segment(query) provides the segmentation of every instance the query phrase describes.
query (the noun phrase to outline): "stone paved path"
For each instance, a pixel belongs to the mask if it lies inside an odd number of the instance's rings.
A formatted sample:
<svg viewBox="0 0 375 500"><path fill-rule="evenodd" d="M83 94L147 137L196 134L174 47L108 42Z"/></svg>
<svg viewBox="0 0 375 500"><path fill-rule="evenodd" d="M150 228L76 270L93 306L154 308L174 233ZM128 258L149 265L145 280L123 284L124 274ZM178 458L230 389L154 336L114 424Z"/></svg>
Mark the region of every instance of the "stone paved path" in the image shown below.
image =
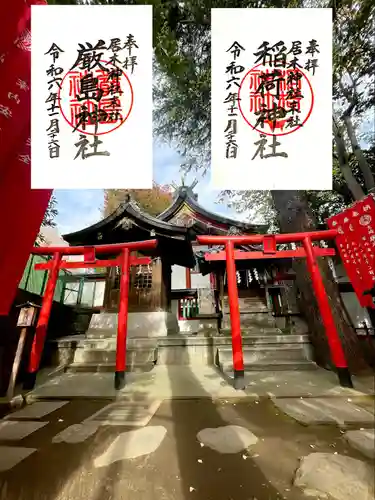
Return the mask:
<svg viewBox="0 0 375 500"><path fill-rule="evenodd" d="M131 373L127 375L127 385L119 394L124 396L137 394L161 399L183 397L203 397L224 398L256 396L285 397L351 396L355 395L375 393L375 380L373 376L362 379L353 378L355 390L339 387L337 377L334 373L321 369L306 372L302 371L250 372L246 374L246 391L236 391L221 375L213 366L194 365L188 366L161 365L155 367L152 371L145 373ZM113 383L113 373L66 373L55 377L46 382L41 384L30 394L30 398L64 399L68 397L111 398L118 396Z"/></svg>
<svg viewBox="0 0 375 500"><path fill-rule="evenodd" d="M343 428L355 426L360 427L374 427L374 413L356 404L357 398L334 397L336 398L327 397L323 398L319 397L313 398L314 397L302 398L274 398L274 404L279 409L302 424L307 425L333 424Z"/></svg>
<svg viewBox="0 0 375 500"><path fill-rule="evenodd" d="M292 484L301 458L314 452L354 458L373 466L374 462L349 445L342 429L334 425L302 425L282 411L268 398L245 397L213 400L208 397L158 400L133 395L129 400L80 399L36 402L25 409L8 415L0 424L0 500L191 500L301 500L305 497L300 489Z"/></svg>

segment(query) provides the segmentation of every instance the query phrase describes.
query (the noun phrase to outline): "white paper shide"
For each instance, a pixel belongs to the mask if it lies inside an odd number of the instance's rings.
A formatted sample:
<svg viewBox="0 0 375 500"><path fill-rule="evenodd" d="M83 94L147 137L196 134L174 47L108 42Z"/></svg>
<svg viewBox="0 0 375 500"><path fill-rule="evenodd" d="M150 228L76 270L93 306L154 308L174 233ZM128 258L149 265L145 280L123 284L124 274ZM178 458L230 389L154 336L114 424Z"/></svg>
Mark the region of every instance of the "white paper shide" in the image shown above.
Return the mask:
<svg viewBox="0 0 375 500"><path fill-rule="evenodd" d="M332 189L332 144L331 140L332 102L332 33L330 9L212 9L212 182L215 189L257 189L261 190L310 189Z"/></svg>
<svg viewBox="0 0 375 500"><path fill-rule="evenodd" d="M32 6L32 128L31 135L32 157L32 188L152 188L152 6Z"/></svg>

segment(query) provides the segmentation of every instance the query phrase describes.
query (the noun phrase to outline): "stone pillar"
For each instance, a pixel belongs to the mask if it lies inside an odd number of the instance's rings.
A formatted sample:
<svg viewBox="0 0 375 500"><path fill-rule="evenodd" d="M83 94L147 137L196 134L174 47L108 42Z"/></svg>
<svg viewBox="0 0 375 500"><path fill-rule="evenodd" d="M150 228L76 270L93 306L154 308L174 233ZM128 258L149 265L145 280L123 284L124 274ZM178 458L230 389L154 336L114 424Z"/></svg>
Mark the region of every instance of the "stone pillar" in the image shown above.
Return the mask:
<svg viewBox="0 0 375 500"><path fill-rule="evenodd" d="M161 274L162 278L161 283L161 305L163 309L167 312L171 312L171 300L172 272L172 268L170 264L162 259L161 266Z"/></svg>
<svg viewBox="0 0 375 500"><path fill-rule="evenodd" d="M161 302L163 309L165 312L165 316L167 335L175 335L179 333L179 327L178 320L176 312L172 312L172 302L171 298L172 280L172 266L167 262L164 259L161 264L161 274L162 278L161 287Z"/></svg>

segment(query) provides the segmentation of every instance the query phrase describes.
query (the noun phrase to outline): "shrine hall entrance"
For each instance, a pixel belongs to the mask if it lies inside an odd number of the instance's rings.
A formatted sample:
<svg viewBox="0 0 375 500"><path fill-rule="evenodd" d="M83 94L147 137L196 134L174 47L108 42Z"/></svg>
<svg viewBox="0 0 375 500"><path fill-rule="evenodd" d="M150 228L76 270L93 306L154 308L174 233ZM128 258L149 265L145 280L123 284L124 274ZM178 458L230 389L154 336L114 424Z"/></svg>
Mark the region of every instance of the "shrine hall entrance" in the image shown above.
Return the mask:
<svg viewBox="0 0 375 500"><path fill-rule="evenodd" d="M272 312L272 304L266 300L268 296L267 289L268 287L264 284L263 273L258 272L256 268L250 269L238 269L236 272L237 287L240 307L241 319L247 314L251 314ZM228 285L225 272L224 277L224 302L223 300L224 313L229 312Z"/></svg>

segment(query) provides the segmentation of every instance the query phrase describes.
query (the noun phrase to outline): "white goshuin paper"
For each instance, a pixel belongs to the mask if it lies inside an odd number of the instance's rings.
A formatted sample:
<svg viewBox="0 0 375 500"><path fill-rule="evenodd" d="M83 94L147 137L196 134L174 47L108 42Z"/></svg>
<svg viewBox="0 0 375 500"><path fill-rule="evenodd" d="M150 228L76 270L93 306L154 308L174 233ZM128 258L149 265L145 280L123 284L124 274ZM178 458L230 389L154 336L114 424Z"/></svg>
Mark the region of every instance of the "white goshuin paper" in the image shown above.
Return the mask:
<svg viewBox="0 0 375 500"><path fill-rule="evenodd" d="M211 110L212 156L211 185L213 189L252 190L332 190L332 9L212 9L212 93ZM252 128L238 111L236 141L238 145L237 158L227 159L225 131L229 119L228 112L229 105L224 103L230 92L238 92L238 87L233 86L227 91L227 80L232 76L225 71L233 59L233 55L226 51L237 41L244 49L236 60L236 64L242 65L246 69L238 75L242 79L255 65L257 48L266 40L271 46L283 40L288 52L294 41L301 41L303 53L298 56L303 73L309 78L314 96L312 111L306 123L295 132L276 138L280 144L275 151L288 153L288 158L280 157L260 158L259 154L252 160L258 148L254 143L260 140L260 133ZM250 85L246 85L246 78L240 92L241 106L245 115L254 126L257 118L250 110ZM301 117L305 118L312 103L312 94L305 79L302 88ZM315 75L303 68L308 58L317 59L318 65ZM305 53L311 39L317 41L319 52L312 57ZM271 153L272 136L268 136L264 154ZM287 61L294 57L291 53Z"/></svg>
<svg viewBox="0 0 375 500"><path fill-rule="evenodd" d="M152 6L88 6L32 6L31 32L32 39L31 102L32 107L31 130L32 188L74 189L107 188L135 188L139 189L152 187ZM63 68L62 77L69 71L77 60L79 44L86 46L87 41L94 46L100 40L105 41L107 48L111 39L119 38L123 47L129 34L133 35L138 48L134 48L132 54L137 57L133 75L129 69L123 69L131 82L133 90L133 106L128 118L118 129L98 137L104 142L98 146L98 151L108 151L111 156L94 156L84 159L80 157L74 159L78 150L75 145L80 139L80 133L72 128L63 117L60 110L58 116L60 132L58 136L60 147L60 158L50 158L48 146L49 138L46 131L50 123L47 109L50 104L46 103L49 93L57 91L56 84L50 92L48 82L51 78L46 73L53 61L51 55L45 54L54 42L63 51L55 62L55 66ZM61 101L62 110L66 110L69 103L67 88L64 83ZM129 110L131 99L130 86L126 87L122 98ZM117 54L122 62L128 54L126 48ZM113 53L104 51L103 59ZM86 135L91 145L93 135ZM92 152L92 148L88 147L87 152Z"/></svg>

